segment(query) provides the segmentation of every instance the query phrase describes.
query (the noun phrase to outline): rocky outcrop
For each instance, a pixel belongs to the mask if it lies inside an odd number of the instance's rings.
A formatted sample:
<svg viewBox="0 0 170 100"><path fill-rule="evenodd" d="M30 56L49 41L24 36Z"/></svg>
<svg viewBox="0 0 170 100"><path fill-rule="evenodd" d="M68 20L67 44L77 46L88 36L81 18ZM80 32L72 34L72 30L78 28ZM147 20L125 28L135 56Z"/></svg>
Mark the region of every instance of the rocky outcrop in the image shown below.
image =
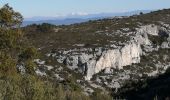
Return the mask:
<svg viewBox="0 0 170 100"><path fill-rule="evenodd" d="M94 65L92 66L88 66L87 69L88 67L86 78L86 80L90 80L94 74L98 73L102 70L108 68L113 68L122 69L123 66L131 65L133 63L139 63L140 61L141 48L139 44L134 42L133 42L126 45L120 49L116 49L110 50L103 52L101 56L98 61L93 61L89 63L93 63L88 65Z"/></svg>
<svg viewBox="0 0 170 100"><path fill-rule="evenodd" d="M122 69L124 65L125 66L130 65L134 63L140 63L140 57L143 53L141 46L146 47L150 51L152 47L152 41L149 40L148 35L157 36L159 35L159 31L161 28L155 25L145 25L147 26L142 26L136 30L129 40L124 43L122 43L120 44L122 45L112 44L115 45L114 48L105 47L101 47L95 48L94 49L90 48L77 49L65 51L62 50L55 54L48 54L48 56L53 55L51 56L56 56L57 61L61 63L64 63L69 68L73 70L76 70L80 72L85 75L85 79L88 80L90 80L94 74L98 73L103 70L106 69L108 70L112 68L117 69ZM161 47L166 47L170 45L166 43L165 43L161 45L163 46ZM157 49L152 49L152 50L156 50ZM118 41L117 41L118 43L120 42ZM128 32L126 35L127 36Z"/></svg>

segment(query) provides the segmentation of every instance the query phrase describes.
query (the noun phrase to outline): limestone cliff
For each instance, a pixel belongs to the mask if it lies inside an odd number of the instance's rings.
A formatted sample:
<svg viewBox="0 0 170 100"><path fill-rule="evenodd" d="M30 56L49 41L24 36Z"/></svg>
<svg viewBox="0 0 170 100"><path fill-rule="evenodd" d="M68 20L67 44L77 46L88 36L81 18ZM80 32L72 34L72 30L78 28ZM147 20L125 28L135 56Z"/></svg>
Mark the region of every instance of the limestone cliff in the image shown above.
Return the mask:
<svg viewBox="0 0 170 100"><path fill-rule="evenodd" d="M131 43L130 43L126 45L120 49L106 50L108 51L103 52L101 56L98 61L93 61L89 63L93 63L88 65L92 65L87 67L88 68L86 78L88 80L90 80L94 74L98 73L102 70L108 68L113 68L122 69L123 66L131 65L133 63L139 63L140 61L141 48L139 44L134 42L133 42ZM96 63L94 65L94 62Z"/></svg>

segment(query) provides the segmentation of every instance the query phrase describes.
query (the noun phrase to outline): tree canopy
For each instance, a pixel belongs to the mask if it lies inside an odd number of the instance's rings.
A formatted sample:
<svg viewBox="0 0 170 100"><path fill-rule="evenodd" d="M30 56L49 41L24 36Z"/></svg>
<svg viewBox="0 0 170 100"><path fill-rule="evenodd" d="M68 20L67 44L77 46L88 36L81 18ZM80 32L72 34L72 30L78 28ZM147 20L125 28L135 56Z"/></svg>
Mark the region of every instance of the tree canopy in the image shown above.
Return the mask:
<svg viewBox="0 0 170 100"><path fill-rule="evenodd" d="M25 67L29 68L31 68L26 66L34 65L30 62L34 62L33 61L36 51L33 47L29 47L28 44L24 43L27 41L23 41L23 34L21 30L21 26L23 19L22 15L18 12L14 11L12 7L11 7L7 4L0 8L0 70L3 74L4 71L5 73L9 71L16 72L16 67L18 63L25 63ZM20 60L23 59L25 60ZM29 65L28 63L29 61Z"/></svg>
<svg viewBox="0 0 170 100"><path fill-rule="evenodd" d="M5 4L0 10L0 27L2 28L6 28L4 29L9 28L10 29L15 27L16 28L20 27L20 26L22 23L23 19L22 15L18 12L15 12L12 7L11 7L7 4Z"/></svg>

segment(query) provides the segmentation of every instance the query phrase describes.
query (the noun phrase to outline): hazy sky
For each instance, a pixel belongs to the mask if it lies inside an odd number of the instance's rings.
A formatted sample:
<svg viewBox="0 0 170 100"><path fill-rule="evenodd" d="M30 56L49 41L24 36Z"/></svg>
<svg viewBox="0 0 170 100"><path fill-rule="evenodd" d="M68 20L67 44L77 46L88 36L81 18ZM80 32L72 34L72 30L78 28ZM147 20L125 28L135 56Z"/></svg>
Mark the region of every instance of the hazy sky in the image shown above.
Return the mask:
<svg viewBox="0 0 170 100"><path fill-rule="evenodd" d="M166 8L170 8L170 0L0 0L0 7L6 3L9 3L13 8L21 13L24 17L43 16L51 16L55 17L59 15L76 14L98 13L105 12L121 12L139 10L152 10Z"/></svg>

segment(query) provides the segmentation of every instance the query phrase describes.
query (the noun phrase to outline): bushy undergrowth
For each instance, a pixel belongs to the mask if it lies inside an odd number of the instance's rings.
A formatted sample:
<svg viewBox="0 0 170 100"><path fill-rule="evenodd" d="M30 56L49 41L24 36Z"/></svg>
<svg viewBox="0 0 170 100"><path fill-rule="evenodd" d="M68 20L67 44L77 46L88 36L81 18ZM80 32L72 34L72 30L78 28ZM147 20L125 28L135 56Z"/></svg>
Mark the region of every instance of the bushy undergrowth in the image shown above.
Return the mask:
<svg viewBox="0 0 170 100"><path fill-rule="evenodd" d="M1 74L0 81L0 99L3 100L90 100L90 98L82 93L78 91L71 91L64 88L64 85L55 83L56 82L51 82L47 80L43 80L35 76L31 75L26 75L22 76L18 74L17 74L13 76L2 76Z"/></svg>

